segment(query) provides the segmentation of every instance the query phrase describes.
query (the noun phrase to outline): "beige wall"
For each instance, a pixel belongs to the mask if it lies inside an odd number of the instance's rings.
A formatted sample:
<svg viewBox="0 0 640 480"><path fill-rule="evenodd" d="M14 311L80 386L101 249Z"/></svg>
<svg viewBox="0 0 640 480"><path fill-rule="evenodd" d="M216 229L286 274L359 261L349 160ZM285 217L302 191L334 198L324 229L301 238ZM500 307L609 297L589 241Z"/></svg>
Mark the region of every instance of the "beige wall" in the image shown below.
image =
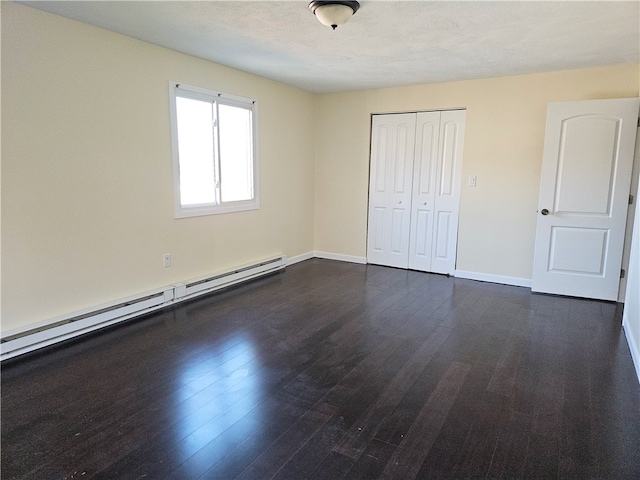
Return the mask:
<svg viewBox="0 0 640 480"><path fill-rule="evenodd" d="M276 254L299 255L316 251L365 258L370 120L371 113L466 107L467 118L463 179L476 174L479 186L462 188L458 270L523 279L530 279L545 114L548 101L637 96L640 85L638 65L367 91L317 95L19 5L2 2L2 163L1 192L2 332L6 332L89 307ZM259 100L261 207L259 211L174 220L173 215L172 166L169 129L168 80L184 82ZM172 253L172 267L162 268L163 253Z"/></svg>
<svg viewBox="0 0 640 480"><path fill-rule="evenodd" d="M315 188L315 250L357 257L366 257L366 237L370 119L372 113L459 108L467 108L466 133L463 167L457 270L527 280L531 278L537 203L547 102L639 96L639 65L615 67L375 90L321 95L316 103ZM477 188L466 187L467 177L477 175Z"/></svg>
<svg viewBox="0 0 640 480"><path fill-rule="evenodd" d="M293 256L313 251L313 94L26 7L2 1L2 332L192 278L278 254ZM259 149L261 208L256 211L174 220L168 82L172 80L259 100ZM162 268L162 254L172 254L172 267Z"/></svg>

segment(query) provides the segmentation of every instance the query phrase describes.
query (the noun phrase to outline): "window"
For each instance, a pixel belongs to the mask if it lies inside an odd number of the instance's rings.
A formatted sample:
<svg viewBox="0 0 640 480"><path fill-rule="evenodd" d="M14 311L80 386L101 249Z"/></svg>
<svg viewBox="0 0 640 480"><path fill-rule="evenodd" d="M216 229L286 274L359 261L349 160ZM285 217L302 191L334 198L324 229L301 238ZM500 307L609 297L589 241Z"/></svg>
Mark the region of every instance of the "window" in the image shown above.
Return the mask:
<svg viewBox="0 0 640 480"><path fill-rule="evenodd" d="M255 209L259 207L257 187L256 122L257 105L255 101L177 83L170 83L174 176L175 217L186 217Z"/></svg>

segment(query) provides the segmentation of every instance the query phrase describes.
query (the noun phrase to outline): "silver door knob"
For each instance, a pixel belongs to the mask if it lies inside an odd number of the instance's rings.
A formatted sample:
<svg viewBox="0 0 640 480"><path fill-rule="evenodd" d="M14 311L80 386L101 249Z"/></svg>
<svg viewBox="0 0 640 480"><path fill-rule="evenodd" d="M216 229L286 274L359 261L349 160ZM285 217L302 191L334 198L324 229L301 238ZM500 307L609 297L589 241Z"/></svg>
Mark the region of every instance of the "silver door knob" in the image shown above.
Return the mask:
<svg viewBox="0 0 640 480"><path fill-rule="evenodd" d="M545 215L545 216L549 214L549 213L548 209L542 209L540 213L543 215Z"/></svg>

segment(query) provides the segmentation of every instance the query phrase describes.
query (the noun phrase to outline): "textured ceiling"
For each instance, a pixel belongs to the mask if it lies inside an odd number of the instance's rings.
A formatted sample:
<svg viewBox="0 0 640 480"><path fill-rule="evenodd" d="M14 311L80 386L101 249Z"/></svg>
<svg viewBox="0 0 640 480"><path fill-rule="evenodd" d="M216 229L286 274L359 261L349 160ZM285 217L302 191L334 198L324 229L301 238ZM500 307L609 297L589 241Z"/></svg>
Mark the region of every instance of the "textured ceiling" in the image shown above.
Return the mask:
<svg viewBox="0 0 640 480"><path fill-rule="evenodd" d="M19 2L30 6L315 92L330 92L482 78L640 62L640 1L579 1L554 2L480 1L361 1L361 8L349 22L334 31L320 24L307 7L308 1L237 1L93 1Z"/></svg>

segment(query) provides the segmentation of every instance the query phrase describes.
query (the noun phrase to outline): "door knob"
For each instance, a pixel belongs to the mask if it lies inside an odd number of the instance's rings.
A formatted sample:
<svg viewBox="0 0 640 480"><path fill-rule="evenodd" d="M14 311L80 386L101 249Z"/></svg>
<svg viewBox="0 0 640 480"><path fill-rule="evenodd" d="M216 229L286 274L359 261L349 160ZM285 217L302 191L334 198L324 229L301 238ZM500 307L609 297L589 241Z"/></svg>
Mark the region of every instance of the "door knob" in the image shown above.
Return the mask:
<svg viewBox="0 0 640 480"><path fill-rule="evenodd" d="M543 215L545 215L545 216L549 214L549 213L548 209L542 209L540 213Z"/></svg>

